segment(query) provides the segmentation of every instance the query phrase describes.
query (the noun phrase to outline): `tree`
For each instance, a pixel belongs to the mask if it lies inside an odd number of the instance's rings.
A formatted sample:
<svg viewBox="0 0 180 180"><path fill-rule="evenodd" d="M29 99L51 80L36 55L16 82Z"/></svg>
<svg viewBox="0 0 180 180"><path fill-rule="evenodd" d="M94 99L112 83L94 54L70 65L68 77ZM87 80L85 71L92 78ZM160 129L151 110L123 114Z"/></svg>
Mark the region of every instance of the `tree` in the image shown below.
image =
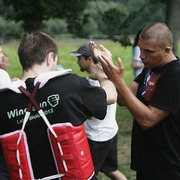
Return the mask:
<svg viewBox="0 0 180 180"><path fill-rule="evenodd" d="M25 31L32 32L30 31L38 30L42 29L42 24L43 20L47 20L50 18L65 18L68 24L68 29L72 32L77 35L81 34L82 25L87 22L88 15L87 14L83 14L83 10L84 10L87 4L88 0L60 0L62 1L56 0L27 0L29 1L23 0L3 0L4 4L8 7L14 10L6 14L5 14L8 19L12 19L16 21L16 22L23 21L22 25Z"/></svg>
<svg viewBox="0 0 180 180"><path fill-rule="evenodd" d="M88 3L88 0L59 0L43 0L43 6L45 10L46 8L46 13L48 16L49 17L56 18L60 18L65 19L68 25L68 27L67 27L70 33L83 37L82 30L83 24L84 26L87 22L88 24L88 14L85 14L84 11Z"/></svg>
<svg viewBox="0 0 180 180"><path fill-rule="evenodd" d="M167 23L171 29L173 33L174 39L174 43L173 45L174 49L173 49L175 54L178 54L178 44L180 29L180 20L179 22L180 17L180 13L179 9L180 5L180 0L170 0L172 1L167 1L167 8L166 19Z"/></svg>
<svg viewBox="0 0 180 180"><path fill-rule="evenodd" d="M172 1L166 0L149 0L150 2L155 4L158 3L165 3L167 8L166 9L166 22L170 28L173 34L174 40L173 46L173 50L175 54L178 54L178 44L180 28L180 20L179 22L180 17L180 13L179 9L180 5L180 0L170 0Z"/></svg>
<svg viewBox="0 0 180 180"><path fill-rule="evenodd" d="M29 32L31 31L40 29L42 26L42 21L47 18L45 13L45 9L43 7L41 3L41 0L27 0L29 1L19 0L14 1L12 0L3 0L4 4L10 8L8 9L14 9L7 14L4 15L9 19L14 20L17 22L22 21L22 25L24 29L24 31L28 31Z"/></svg>
<svg viewBox="0 0 180 180"><path fill-rule="evenodd" d="M141 14L144 10L149 4L145 3L141 3L143 4L139 5L139 8L133 11L128 13L128 14L117 8L119 7L112 8L100 13L102 17L101 17L103 22L108 26L108 34L110 39L116 42L117 40L122 45L124 46L131 45L129 34L130 34L130 28L134 20L141 15ZM115 36L115 35L119 34L119 37Z"/></svg>
<svg viewBox="0 0 180 180"><path fill-rule="evenodd" d="M89 36L93 37L93 28L90 28L93 26L95 31L101 35L106 35L103 37L108 37L115 41L117 41L124 45L129 45L129 35L134 34L141 28L148 24L153 22L158 21L166 22L172 30L174 37L174 51L177 55L177 47L179 36L179 26L180 12L178 8L180 7L180 0L135 0L91 0L45 0L0 0L0 13L4 15L8 18L17 22L21 22L21 23L25 31L43 30L43 21L51 19L63 19L67 25L67 28L69 33L79 37L85 37L85 38ZM95 4L99 4L95 7L95 5L93 11L88 8ZM4 3L8 7L4 9ZM93 25L90 25L92 21Z"/></svg>

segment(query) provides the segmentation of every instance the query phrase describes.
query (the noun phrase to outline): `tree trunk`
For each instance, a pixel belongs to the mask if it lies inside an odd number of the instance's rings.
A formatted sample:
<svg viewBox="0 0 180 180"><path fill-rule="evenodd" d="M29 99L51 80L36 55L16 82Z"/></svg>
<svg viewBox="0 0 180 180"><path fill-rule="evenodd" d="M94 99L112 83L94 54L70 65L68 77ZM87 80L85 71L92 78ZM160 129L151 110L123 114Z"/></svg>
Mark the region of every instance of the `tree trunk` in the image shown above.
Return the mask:
<svg viewBox="0 0 180 180"><path fill-rule="evenodd" d="M170 0L168 1L167 2L167 11L166 15L167 13L166 19L167 23L171 30L173 34L174 39L173 50L174 54L178 56L178 46L180 31L180 9L179 11L180 5L180 0Z"/></svg>

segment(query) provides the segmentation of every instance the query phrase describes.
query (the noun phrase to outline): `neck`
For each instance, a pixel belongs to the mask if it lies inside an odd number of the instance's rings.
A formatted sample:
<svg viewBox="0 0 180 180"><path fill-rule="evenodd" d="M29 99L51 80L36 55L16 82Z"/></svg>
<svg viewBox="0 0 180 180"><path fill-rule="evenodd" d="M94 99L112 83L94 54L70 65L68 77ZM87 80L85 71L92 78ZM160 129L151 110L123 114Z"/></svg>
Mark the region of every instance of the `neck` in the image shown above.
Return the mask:
<svg viewBox="0 0 180 180"><path fill-rule="evenodd" d="M174 54L170 54L172 55L167 56L161 64L160 66L162 66L168 63L177 59L177 58Z"/></svg>
<svg viewBox="0 0 180 180"><path fill-rule="evenodd" d="M46 66L40 65L34 65L34 66L26 71L26 70L23 71L23 75L22 80L24 80L24 81L28 79L29 78L34 78L38 76L40 74L44 72L47 72L51 70Z"/></svg>
<svg viewBox="0 0 180 180"><path fill-rule="evenodd" d="M169 62L177 59L177 58L173 53L171 57L170 55Z"/></svg>

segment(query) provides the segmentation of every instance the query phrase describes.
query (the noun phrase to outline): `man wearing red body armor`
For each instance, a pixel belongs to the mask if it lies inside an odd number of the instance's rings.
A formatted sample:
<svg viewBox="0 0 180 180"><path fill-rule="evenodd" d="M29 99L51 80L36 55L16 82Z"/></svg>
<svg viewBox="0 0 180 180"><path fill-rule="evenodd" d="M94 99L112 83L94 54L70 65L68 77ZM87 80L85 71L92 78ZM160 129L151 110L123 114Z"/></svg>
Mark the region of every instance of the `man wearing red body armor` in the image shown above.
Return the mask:
<svg viewBox="0 0 180 180"><path fill-rule="evenodd" d="M22 79L15 82L6 82L4 86L0 84L1 89L0 96L0 139L1 143L0 156L2 161L4 157L8 168L8 173L11 179L58 179L62 176L62 179L93 179L93 169L92 162L86 137L84 130L83 124L86 119L93 116L103 120L106 114L107 103L114 103L117 97L116 90L113 84L104 74L98 67L92 67L92 76L96 77L101 82L101 87L97 87L91 86L87 80L71 73L71 70L65 70L57 71L56 69L58 58L58 53L57 46L51 37L42 32L35 32L30 34L26 34L21 41L18 51L19 58L23 69L23 75ZM6 177L5 169L0 162L0 179ZM6 106L4 106L5 102L11 102Z"/></svg>

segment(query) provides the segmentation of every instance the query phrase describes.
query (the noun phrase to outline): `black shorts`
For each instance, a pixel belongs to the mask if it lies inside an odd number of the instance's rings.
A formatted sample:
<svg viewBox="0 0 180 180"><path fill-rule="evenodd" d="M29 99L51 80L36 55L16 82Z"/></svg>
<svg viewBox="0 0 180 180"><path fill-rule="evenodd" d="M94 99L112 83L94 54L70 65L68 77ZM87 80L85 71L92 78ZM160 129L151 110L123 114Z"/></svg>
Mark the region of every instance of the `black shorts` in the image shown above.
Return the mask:
<svg viewBox="0 0 180 180"><path fill-rule="evenodd" d="M93 161L95 169L95 175L97 175L99 171L106 173L111 172L117 170L117 133L113 138L107 141L101 142L93 141L89 139L88 138L90 148Z"/></svg>

